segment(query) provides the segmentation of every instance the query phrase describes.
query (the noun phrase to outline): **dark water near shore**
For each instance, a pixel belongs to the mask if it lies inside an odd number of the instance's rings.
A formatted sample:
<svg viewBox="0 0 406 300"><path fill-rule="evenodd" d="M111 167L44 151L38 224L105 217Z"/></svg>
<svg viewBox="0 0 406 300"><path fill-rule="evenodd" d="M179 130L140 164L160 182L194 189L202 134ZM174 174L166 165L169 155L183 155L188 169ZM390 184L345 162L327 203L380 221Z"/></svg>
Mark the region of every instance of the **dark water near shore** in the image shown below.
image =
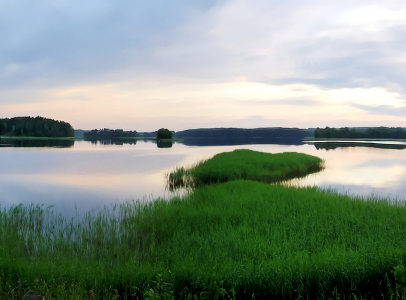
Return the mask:
<svg viewBox="0 0 406 300"><path fill-rule="evenodd" d="M145 141L109 142L66 141L52 142L25 141L13 142L2 140L0 142L0 203L2 208L11 204L26 203L40 203L46 206L55 204L55 210L69 216L74 216L76 206L80 213L100 205L118 203L133 199L150 199L160 197L168 198L172 195L165 188L164 174L177 166L192 164L199 160L209 158L218 153L238 149L250 149L264 152L275 153L291 151L305 153L321 157L326 160L326 169L319 173L310 175L304 179L291 181L296 185L314 185L334 188L341 192L363 195L377 194L383 196L406 199L406 143L350 143L346 142L336 143L297 143L293 145L261 144L214 146L188 146L180 143L160 144Z"/></svg>

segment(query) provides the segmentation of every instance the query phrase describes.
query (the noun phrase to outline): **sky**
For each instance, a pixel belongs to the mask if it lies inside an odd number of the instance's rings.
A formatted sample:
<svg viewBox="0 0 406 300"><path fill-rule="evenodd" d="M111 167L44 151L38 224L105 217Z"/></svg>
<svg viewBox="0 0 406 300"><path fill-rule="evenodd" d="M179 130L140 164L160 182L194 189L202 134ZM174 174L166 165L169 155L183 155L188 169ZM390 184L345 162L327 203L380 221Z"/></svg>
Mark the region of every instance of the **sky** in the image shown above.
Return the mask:
<svg viewBox="0 0 406 300"><path fill-rule="evenodd" d="M283 127L406 126L406 2L402 0L369 1L359 0L284 0L218 0L191 1L185 0L79 0L0 0L0 119L18 116L41 116L68 122L76 129L106 128L145 131L153 131L163 127L176 131L195 128L232 127L254 128L279 126Z"/></svg>

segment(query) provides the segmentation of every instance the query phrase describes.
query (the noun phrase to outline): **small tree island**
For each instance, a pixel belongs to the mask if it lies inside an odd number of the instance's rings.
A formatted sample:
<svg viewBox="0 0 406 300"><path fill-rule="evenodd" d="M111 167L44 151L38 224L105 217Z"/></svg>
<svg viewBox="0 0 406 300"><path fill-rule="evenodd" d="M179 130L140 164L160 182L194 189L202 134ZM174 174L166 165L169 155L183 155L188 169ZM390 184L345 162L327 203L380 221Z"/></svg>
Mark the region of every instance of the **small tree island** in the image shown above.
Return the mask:
<svg viewBox="0 0 406 300"><path fill-rule="evenodd" d="M158 130L157 135L157 140L164 139L172 139L173 136L172 132L167 129L163 128L162 128Z"/></svg>

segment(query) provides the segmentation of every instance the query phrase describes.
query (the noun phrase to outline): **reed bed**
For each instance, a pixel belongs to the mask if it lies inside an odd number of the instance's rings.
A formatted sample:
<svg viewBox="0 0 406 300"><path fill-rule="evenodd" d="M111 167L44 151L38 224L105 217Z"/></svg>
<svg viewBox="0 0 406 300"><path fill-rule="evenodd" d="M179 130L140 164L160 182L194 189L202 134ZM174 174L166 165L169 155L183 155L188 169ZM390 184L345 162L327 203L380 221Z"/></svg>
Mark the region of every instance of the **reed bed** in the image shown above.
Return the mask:
<svg viewBox="0 0 406 300"><path fill-rule="evenodd" d="M266 183L280 182L295 178L299 178L324 169L324 161L317 157L300 153L292 152L288 152L275 154L259 152L245 149L241 149L230 152L219 153L210 159L201 161L188 167L178 167L167 175L167 186L171 191L181 187L188 187L195 188L214 183L223 183L228 181L241 179L258 181Z"/></svg>
<svg viewBox="0 0 406 300"><path fill-rule="evenodd" d="M248 180L239 180L202 187L187 195L166 200L158 199L151 202L131 201L118 205L96 209L85 214L83 218L65 219L62 215L53 213L52 208L35 205L11 207L0 211L0 299L20 299L28 289L34 289L48 299L268 299L338 299L342 296L381 299L389 293L395 300L398 290L393 283L393 267L406 258L406 208L404 202L376 198L351 197L315 188L299 188L265 184Z"/></svg>

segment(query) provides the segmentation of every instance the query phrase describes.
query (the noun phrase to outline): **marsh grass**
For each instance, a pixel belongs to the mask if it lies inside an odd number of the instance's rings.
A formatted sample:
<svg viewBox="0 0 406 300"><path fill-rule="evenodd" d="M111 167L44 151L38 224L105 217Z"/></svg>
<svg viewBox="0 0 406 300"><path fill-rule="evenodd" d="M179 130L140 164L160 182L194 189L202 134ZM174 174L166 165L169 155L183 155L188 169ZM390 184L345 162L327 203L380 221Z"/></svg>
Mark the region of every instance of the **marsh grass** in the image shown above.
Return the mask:
<svg viewBox="0 0 406 300"><path fill-rule="evenodd" d="M329 190L307 187L289 187L279 183L292 176L296 177L323 168L323 161L314 157L296 153L268 154L245 150L238 150L198 163L190 168L179 168L172 173L172 182L178 180L183 184L189 180L194 189L168 199L157 199L150 201L132 201L98 208L69 220L53 212L53 208L36 205L21 205L0 209L0 299L20 299L31 288L48 299L303 299L404 299L406 288L406 270L401 261L406 261L406 206L404 201L376 197L352 197Z"/></svg>
<svg viewBox="0 0 406 300"><path fill-rule="evenodd" d="M216 155L212 158L207 160L203 160L188 167L178 167L167 175L167 183L166 185L169 190L175 190L178 188L188 187L195 188L214 183L223 183L228 181L241 179L257 181L267 183L282 182L290 179L303 177L311 173L315 173L324 169L324 161L320 158L300 153L293 152L289 152L274 154L242 149L221 153Z"/></svg>
<svg viewBox="0 0 406 300"><path fill-rule="evenodd" d="M152 202L132 201L123 204L100 208L87 213L81 218L65 219L62 215L53 213L52 208L35 205L19 205L0 211L0 299L20 299L28 289L33 289L48 299L101 299L119 297L123 299L226 299L271 299L328 299L349 298L382 299L380 294L401 300L401 289L396 288L391 271L402 260L406 261L406 208L404 202L379 198L351 197L315 188L299 188L265 184L247 180L239 180L200 188L182 198L176 197L169 200L158 199Z"/></svg>

